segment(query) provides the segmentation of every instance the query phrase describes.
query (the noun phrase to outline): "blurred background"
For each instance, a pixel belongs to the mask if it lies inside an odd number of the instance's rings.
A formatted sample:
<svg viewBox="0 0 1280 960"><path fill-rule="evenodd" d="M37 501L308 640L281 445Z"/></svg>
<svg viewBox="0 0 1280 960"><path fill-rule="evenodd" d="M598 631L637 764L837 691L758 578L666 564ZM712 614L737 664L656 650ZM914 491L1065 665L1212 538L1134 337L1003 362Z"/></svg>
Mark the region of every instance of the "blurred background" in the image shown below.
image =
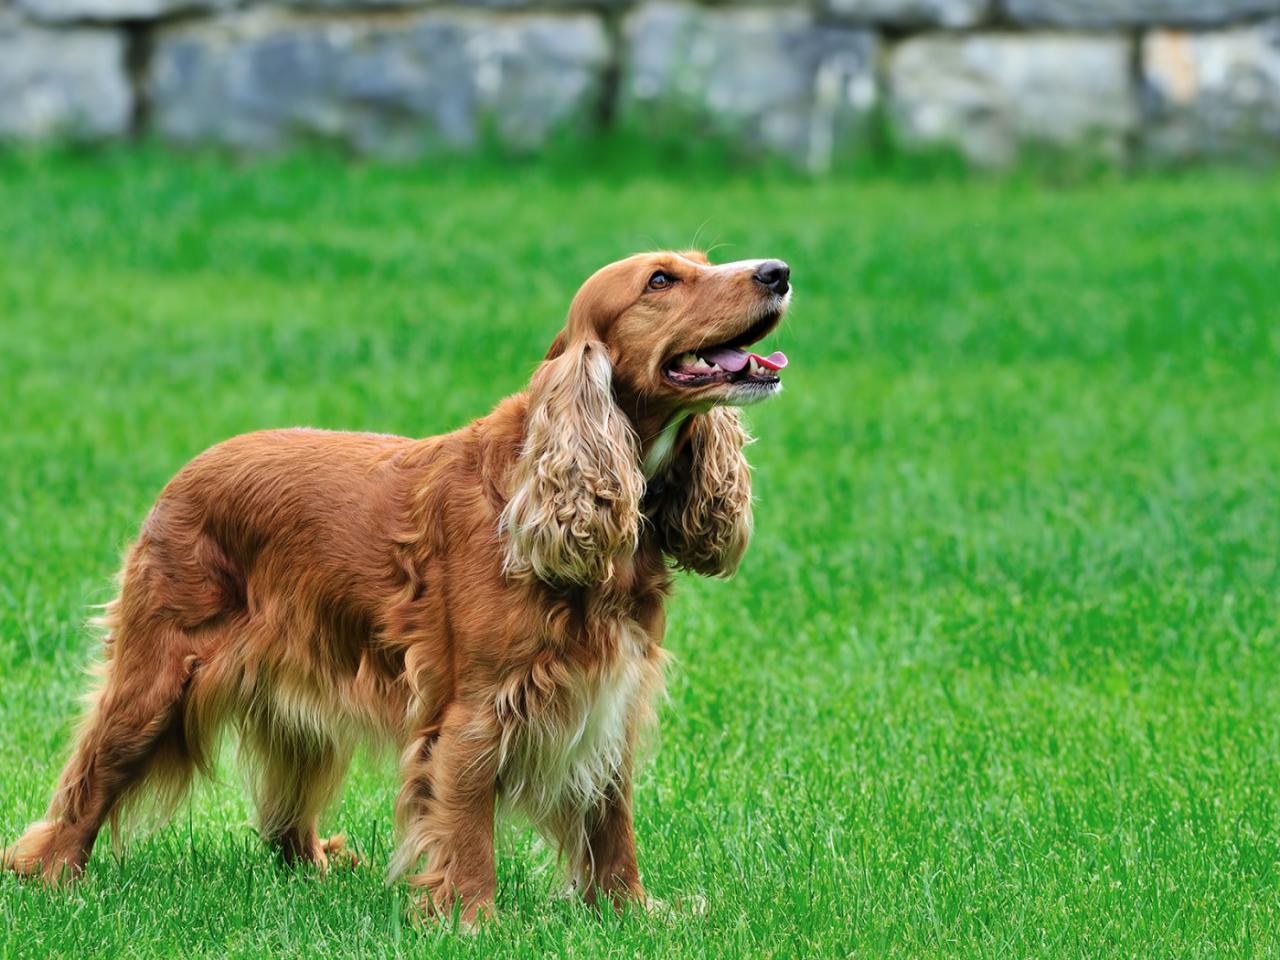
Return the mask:
<svg viewBox="0 0 1280 960"><path fill-rule="evenodd" d="M803 0L751 3L642 0L0 0L0 137L106 139L150 136L181 144L208 143L256 152L323 140L360 153L399 157L493 140L527 151L555 135L630 127L650 135L715 135L751 150L766 148L813 170L824 170L844 151L873 148L887 138L909 145L948 144L978 164L1005 164L1026 144L1052 144L1117 159L1273 156L1280 146L1280 0Z"/></svg>
<svg viewBox="0 0 1280 960"><path fill-rule="evenodd" d="M761 350L788 352L782 397L747 410L756 501L754 542L732 582L679 577L665 637L673 657L658 749L636 783L636 825L646 885L671 911L599 916L564 897L549 857L518 829L500 835L499 923L470 938L436 937L408 915L409 891L382 883L394 836L395 758L362 753L324 831L345 830L369 867L316 878L280 868L262 847L228 747L219 774L168 826L112 855L104 838L83 884L55 896L0 874L0 956L593 957L1228 957L1280 953L1280 0L815 0L811 3L294 0L0 0L0 847L42 813L63 761L97 637L84 620L111 592L121 553L167 480L198 452L239 432L296 425L428 436L457 428L526 385L585 276L640 249L706 247L715 261L776 256L792 264L794 305Z"/></svg>

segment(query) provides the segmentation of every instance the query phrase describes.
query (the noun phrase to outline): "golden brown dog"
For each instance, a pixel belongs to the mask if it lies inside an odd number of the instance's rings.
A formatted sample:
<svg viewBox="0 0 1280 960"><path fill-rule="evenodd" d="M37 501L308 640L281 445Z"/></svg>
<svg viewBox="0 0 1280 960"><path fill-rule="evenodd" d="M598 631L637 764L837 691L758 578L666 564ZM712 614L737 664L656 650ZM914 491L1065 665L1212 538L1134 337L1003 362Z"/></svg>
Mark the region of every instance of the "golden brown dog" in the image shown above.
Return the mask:
<svg viewBox="0 0 1280 960"><path fill-rule="evenodd" d="M235 723L249 764L262 834L289 860L325 866L342 842L317 835L318 817L339 788L355 742L364 734L391 741L402 749L395 876L411 871L429 913L455 911L468 920L494 907L494 807L502 803L522 813L558 846L587 900L643 898L631 824L633 750L662 683L664 612L672 565L712 576L733 573L751 536L750 481L736 407L777 393L783 356L760 357L743 349L775 329L790 298L788 266L776 260L710 265L701 253L640 254L603 268L585 283L529 388L459 431L426 440L297 429L235 437L198 456L166 486L126 557L120 596L108 606L102 678L46 815L3 854L4 867L52 880L82 871L103 823L144 797L171 810L197 771L210 772L220 728Z"/></svg>

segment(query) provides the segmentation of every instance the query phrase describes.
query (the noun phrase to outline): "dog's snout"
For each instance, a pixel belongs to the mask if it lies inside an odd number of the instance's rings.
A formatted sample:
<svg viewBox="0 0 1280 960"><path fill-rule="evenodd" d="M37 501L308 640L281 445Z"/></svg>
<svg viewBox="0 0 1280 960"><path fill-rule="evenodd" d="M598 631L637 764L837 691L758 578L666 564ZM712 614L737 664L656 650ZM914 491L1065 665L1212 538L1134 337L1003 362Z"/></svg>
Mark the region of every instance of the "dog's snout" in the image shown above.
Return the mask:
<svg viewBox="0 0 1280 960"><path fill-rule="evenodd" d="M776 294L783 295L788 291L789 286L790 268L785 262L778 260L766 260L759 264L754 275L754 279Z"/></svg>

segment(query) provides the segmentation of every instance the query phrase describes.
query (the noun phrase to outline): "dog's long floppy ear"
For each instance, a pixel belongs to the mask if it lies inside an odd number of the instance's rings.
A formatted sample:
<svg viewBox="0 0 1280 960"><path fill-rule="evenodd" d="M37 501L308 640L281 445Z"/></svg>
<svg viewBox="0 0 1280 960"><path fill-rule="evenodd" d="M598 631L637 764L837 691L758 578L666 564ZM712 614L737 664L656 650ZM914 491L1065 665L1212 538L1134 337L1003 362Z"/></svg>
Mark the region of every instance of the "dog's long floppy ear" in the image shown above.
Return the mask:
<svg viewBox="0 0 1280 960"><path fill-rule="evenodd" d="M606 346L595 339L566 344L554 358L544 361L531 381L524 445L514 471L512 491L499 523L506 540L505 572L514 577L535 577L551 584L593 584L610 578L615 558L636 548L644 483L638 464L638 445L632 427L613 399L612 366Z"/></svg>
<svg viewBox="0 0 1280 960"><path fill-rule="evenodd" d="M683 569L710 576L731 576L736 570L750 539L753 525L750 468L742 451L749 439L736 408L718 407L691 418L687 443L665 472L666 491L654 518L666 552Z"/></svg>

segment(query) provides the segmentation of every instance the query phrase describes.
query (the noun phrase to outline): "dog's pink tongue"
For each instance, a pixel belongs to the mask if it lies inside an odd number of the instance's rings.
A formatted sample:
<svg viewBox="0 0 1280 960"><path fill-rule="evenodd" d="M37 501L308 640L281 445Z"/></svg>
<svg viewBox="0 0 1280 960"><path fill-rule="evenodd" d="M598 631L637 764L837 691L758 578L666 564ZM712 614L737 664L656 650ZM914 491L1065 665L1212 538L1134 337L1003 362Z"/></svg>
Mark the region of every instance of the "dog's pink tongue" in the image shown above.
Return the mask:
<svg viewBox="0 0 1280 960"><path fill-rule="evenodd" d="M750 355L745 351L736 348L726 347L711 351L701 352L702 359L719 366L723 369L732 372L737 372L748 364Z"/></svg>
<svg viewBox="0 0 1280 960"><path fill-rule="evenodd" d="M707 361L715 364L727 371L734 372L740 371L749 363L750 359L754 357L758 365L776 371L786 366L788 362L785 354L780 351L776 351L767 358L741 349L727 347L699 354Z"/></svg>
<svg viewBox="0 0 1280 960"><path fill-rule="evenodd" d="M771 370L779 370L787 366L788 359L783 351L776 351L768 357L762 357L756 354L752 354L760 366L765 367Z"/></svg>

